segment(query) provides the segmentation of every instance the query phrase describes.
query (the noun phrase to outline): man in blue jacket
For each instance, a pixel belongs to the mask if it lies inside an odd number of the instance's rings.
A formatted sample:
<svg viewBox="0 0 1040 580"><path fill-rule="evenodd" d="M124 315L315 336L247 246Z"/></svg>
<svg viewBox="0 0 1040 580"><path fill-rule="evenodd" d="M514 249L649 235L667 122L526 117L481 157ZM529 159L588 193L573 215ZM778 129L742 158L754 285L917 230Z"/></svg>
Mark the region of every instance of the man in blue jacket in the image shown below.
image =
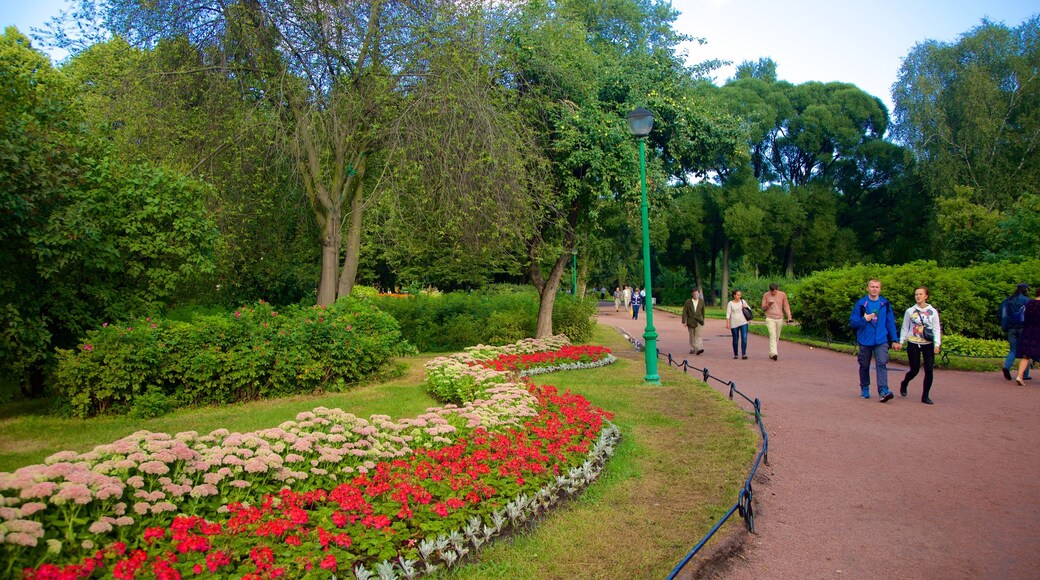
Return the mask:
<svg viewBox="0 0 1040 580"><path fill-rule="evenodd" d="M869 369L872 356L875 362L879 401L883 403L892 399L893 395L888 386L887 364L889 359L888 348L900 349L899 336L896 328L894 311L889 301L880 295L881 283L876 279L871 279L867 284L867 294L856 302L850 315L850 326L856 331L859 348L858 356L861 398L870 399L870 378Z"/></svg>

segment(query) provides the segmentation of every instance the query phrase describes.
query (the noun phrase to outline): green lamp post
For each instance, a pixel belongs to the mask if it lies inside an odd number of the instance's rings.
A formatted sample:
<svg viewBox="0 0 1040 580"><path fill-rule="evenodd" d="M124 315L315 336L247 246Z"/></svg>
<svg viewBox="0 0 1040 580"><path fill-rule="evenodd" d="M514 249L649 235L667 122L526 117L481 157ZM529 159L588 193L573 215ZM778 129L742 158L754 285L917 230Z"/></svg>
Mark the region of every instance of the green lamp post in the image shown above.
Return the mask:
<svg viewBox="0 0 1040 580"><path fill-rule="evenodd" d="M653 304L651 279L649 223L646 187L645 152L645 139L652 129L653 125L653 116L651 112L641 107L631 112L627 117L627 124L631 134L639 140L641 200L641 213L643 244L643 259L644 281L646 295L644 303L644 308L646 316L646 325L644 335L646 374L643 381L647 384L660 384L660 379L657 367L657 334L653 324Z"/></svg>

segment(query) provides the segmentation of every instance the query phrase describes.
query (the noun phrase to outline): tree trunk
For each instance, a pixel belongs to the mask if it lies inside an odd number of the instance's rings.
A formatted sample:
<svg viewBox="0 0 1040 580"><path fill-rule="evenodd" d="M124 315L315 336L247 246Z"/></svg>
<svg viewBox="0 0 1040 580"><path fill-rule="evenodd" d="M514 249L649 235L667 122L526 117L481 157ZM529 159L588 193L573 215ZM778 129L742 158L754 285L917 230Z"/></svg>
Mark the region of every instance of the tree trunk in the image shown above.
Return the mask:
<svg viewBox="0 0 1040 580"><path fill-rule="evenodd" d="M693 267L695 282L694 284L696 288L703 290L701 273L700 268L699 256L696 250L693 254ZM706 299L703 295L701 299Z"/></svg>
<svg viewBox="0 0 1040 580"><path fill-rule="evenodd" d="M788 243L786 259L786 265L785 270L786 276L790 278L794 276L794 237Z"/></svg>
<svg viewBox="0 0 1040 580"><path fill-rule="evenodd" d="M710 275L710 287L708 295L709 304L713 306L716 304L715 297L715 291L717 280L717 258L718 252L716 248L713 248L711 256Z"/></svg>
<svg viewBox="0 0 1040 580"><path fill-rule="evenodd" d="M537 249L541 242L540 235L537 235L528 242L529 276L539 295L539 309L536 324L535 338L541 338L553 335L552 320L552 314L556 296L564 273L572 257L569 247L573 244L573 236L569 236L563 252L554 264L547 279L543 277L537 258Z"/></svg>
<svg viewBox="0 0 1040 580"><path fill-rule="evenodd" d="M349 226L345 241L345 253L343 261L343 267L340 275L337 292L338 297L349 296L356 281L360 256L362 224L363 220L364 204L363 170L358 172L351 185L354 189L350 204Z"/></svg>
<svg viewBox="0 0 1040 580"><path fill-rule="evenodd" d="M722 257L722 285L721 292L722 304L729 300L729 257L730 243L728 239L723 242Z"/></svg>
<svg viewBox="0 0 1040 580"><path fill-rule="evenodd" d="M336 296L339 261L339 254L342 243L339 228L335 227L335 231L323 236L321 242L321 274L317 297L317 305L330 305L335 302Z"/></svg>
<svg viewBox="0 0 1040 580"><path fill-rule="evenodd" d="M578 290L577 296L584 297L587 293L589 265L591 258L587 258L583 261L579 255L578 264L578 270L577 274Z"/></svg>

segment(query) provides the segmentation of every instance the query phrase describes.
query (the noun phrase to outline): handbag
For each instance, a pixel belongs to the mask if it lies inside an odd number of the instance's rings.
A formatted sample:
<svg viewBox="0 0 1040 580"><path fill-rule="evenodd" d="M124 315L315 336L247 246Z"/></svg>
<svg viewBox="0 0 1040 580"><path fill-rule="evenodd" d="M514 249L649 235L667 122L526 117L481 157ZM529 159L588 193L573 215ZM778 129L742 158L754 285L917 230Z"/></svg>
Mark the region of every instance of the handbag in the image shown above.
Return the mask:
<svg viewBox="0 0 1040 580"><path fill-rule="evenodd" d="M918 309L918 314L923 326L922 337L925 341L934 342L935 338L933 329L925 323L925 313Z"/></svg>
<svg viewBox="0 0 1040 580"><path fill-rule="evenodd" d="M752 309L748 306L746 302L742 301L742 312L745 319L750 322L754 317Z"/></svg>

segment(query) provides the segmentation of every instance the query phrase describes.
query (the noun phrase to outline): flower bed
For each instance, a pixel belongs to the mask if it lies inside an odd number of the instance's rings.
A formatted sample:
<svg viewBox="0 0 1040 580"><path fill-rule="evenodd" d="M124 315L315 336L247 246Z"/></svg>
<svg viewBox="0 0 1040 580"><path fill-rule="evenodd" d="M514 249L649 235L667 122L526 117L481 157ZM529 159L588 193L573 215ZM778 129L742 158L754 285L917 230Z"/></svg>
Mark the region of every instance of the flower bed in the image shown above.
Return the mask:
<svg viewBox="0 0 1040 580"><path fill-rule="evenodd" d="M607 348L570 346L562 335L545 341L528 340L502 347L476 346L427 369L448 382L461 376L473 385L464 404L432 408L418 417L396 421L378 414L365 420L336 409L317 408L275 428L244 434L218 430L204 436L191 431L174 435L140 432L87 453L61 452L42 463L0 475L0 570L9 578L20 569L25 578L175 578L203 574L256 578L328 577L332 573L352 572L356 577L413 577L459 561L475 548L584 488L595 479L620 436L606 412L591 406L584 398L523 380L518 374L614 362Z"/></svg>
<svg viewBox="0 0 1040 580"><path fill-rule="evenodd" d="M206 436L184 433L172 436L142 432L85 454L59 453L40 465L0 475L4 507L0 509L5 578L24 565L26 578L86 578L112 575L118 578L174 578L206 572L257 578L327 576L333 571L353 570L360 577L393 569L406 578L454 563L481 544L591 482L612 450L618 431L603 421L610 416L579 397L545 386L505 384L490 389L488 398L460 407L437 408L417 418L394 423L382 415L366 421L338 410L316 409L274 429L245 434L218 431Z"/></svg>
<svg viewBox="0 0 1040 580"><path fill-rule="evenodd" d="M563 334L543 339L526 339L510 345L498 346L479 345L467 348L465 352L436 358L426 364L425 388L438 400L456 404L476 397L482 390L520 377L564 370L591 368L613 363L616 359L607 348L596 346L572 346Z"/></svg>

